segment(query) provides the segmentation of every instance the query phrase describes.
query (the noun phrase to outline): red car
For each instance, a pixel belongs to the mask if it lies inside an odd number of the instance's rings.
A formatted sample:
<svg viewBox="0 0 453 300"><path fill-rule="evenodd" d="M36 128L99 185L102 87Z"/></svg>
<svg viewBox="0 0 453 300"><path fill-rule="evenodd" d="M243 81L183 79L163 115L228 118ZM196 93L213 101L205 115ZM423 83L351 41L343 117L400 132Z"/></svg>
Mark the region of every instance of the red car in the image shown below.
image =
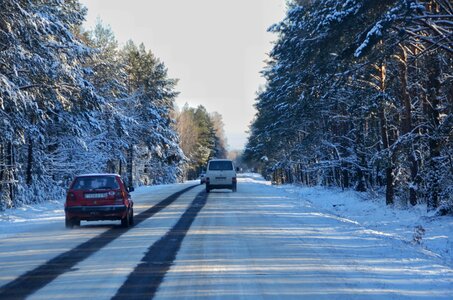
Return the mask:
<svg viewBox="0 0 453 300"><path fill-rule="evenodd" d="M67 194L65 205L65 224L68 229L74 226L80 226L80 220L90 221L103 220L121 220L122 227L127 227L133 224L133 202L127 188L119 175L113 174L88 174L76 176L71 184Z"/></svg>

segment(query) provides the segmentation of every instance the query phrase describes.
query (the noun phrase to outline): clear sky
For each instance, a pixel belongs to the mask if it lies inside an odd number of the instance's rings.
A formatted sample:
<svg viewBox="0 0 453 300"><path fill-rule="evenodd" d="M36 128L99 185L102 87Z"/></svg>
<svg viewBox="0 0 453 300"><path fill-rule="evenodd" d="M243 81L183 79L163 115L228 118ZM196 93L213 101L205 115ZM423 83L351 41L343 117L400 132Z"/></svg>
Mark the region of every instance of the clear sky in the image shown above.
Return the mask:
<svg viewBox="0 0 453 300"><path fill-rule="evenodd" d="M230 150L242 149L247 141L247 129L255 113L254 106L257 90L264 82L259 73L262 69L275 36L267 31L270 26L283 18L286 9L285 0L111 0L80 0L88 9L86 28L91 28L98 16L104 24L110 25L121 45L131 38L137 44L142 43L166 64L170 77L179 79L177 90L181 93L176 102L180 108L186 103L193 107L204 105L209 112L218 111L223 117Z"/></svg>

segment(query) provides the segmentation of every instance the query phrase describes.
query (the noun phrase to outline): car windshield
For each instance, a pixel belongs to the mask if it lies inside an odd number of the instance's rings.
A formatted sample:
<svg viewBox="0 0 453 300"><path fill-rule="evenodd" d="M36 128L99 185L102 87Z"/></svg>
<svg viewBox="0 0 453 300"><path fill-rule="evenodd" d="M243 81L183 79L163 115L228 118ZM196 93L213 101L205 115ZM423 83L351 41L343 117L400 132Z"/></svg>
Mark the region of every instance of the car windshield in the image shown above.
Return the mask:
<svg viewBox="0 0 453 300"><path fill-rule="evenodd" d="M84 176L82 177L77 177L72 187L72 189L77 190L83 190L104 189L116 189L120 188L114 176Z"/></svg>
<svg viewBox="0 0 453 300"><path fill-rule="evenodd" d="M233 170L233 166L231 161L211 161L209 165L209 170Z"/></svg>

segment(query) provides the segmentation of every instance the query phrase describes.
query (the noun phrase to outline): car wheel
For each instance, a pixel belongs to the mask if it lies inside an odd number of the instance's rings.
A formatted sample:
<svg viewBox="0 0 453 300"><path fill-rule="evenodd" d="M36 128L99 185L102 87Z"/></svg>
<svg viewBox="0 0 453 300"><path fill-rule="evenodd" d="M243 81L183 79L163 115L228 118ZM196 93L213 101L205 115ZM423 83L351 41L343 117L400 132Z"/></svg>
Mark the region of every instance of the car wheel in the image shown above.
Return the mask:
<svg viewBox="0 0 453 300"><path fill-rule="evenodd" d="M134 225L134 218L133 209L131 209L130 217L129 220L129 224L130 226Z"/></svg>
<svg viewBox="0 0 453 300"><path fill-rule="evenodd" d="M209 193L211 189L207 183L206 186L206 192Z"/></svg>
<svg viewBox="0 0 453 300"><path fill-rule="evenodd" d="M77 226L80 227L81 221L77 219L72 221L73 226Z"/></svg>
<svg viewBox="0 0 453 300"><path fill-rule="evenodd" d="M125 217L121 219L121 225L124 229L125 228L129 227L130 223L130 213L128 212Z"/></svg>
<svg viewBox="0 0 453 300"><path fill-rule="evenodd" d="M65 217L65 227L68 228L73 228L73 224L71 220L67 217Z"/></svg>

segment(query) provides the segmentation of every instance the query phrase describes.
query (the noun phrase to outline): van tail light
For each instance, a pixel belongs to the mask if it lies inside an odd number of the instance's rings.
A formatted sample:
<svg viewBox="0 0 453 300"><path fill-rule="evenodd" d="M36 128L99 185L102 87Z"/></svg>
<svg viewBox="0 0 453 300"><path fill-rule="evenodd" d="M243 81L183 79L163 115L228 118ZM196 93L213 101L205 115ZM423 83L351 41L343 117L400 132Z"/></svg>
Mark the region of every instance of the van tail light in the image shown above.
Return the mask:
<svg viewBox="0 0 453 300"><path fill-rule="evenodd" d="M232 177L232 182L235 183L237 182L237 178L236 177Z"/></svg>
<svg viewBox="0 0 453 300"><path fill-rule="evenodd" d="M68 192L67 195L67 199L66 199L68 202L73 201L77 200L76 199L76 197L74 193L72 192Z"/></svg>
<svg viewBox="0 0 453 300"><path fill-rule="evenodd" d="M117 191L115 194L115 204L123 204L123 192L121 191Z"/></svg>

